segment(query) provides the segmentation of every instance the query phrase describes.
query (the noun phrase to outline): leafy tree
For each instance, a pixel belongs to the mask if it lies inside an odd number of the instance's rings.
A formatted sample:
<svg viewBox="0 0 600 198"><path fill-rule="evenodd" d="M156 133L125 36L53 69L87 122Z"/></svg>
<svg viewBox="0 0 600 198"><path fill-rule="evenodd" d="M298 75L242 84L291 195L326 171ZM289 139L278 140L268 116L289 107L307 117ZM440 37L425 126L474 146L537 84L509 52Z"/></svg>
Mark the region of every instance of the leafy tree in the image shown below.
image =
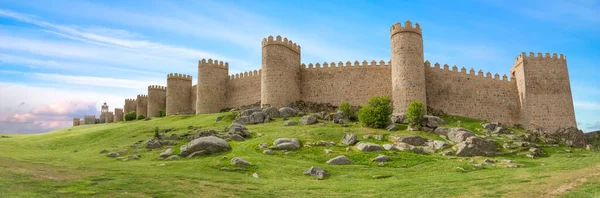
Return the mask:
<svg viewBox="0 0 600 198"><path fill-rule="evenodd" d="M125 117L125 121L131 121L136 119L136 113L135 111L131 111L131 112L126 113L124 119Z"/></svg>
<svg viewBox="0 0 600 198"><path fill-rule="evenodd" d="M409 106L406 111L405 116L406 116L406 120L411 127L416 127L418 128L420 126L424 116L426 112L425 108L421 102L417 100L410 102Z"/></svg>
<svg viewBox="0 0 600 198"><path fill-rule="evenodd" d="M374 96L369 99L368 104L361 108L360 109L357 114L360 121L364 126L376 128L382 128L386 127L389 123L389 118L393 112L393 108L391 99L387 96Z"/></svg>
<svg viewBox="0 0 600 198"><path fill-rule="evenodd" d="M137 120L141 120L145 119L145 116L143 115L138 115L137 118Z"/></svg>

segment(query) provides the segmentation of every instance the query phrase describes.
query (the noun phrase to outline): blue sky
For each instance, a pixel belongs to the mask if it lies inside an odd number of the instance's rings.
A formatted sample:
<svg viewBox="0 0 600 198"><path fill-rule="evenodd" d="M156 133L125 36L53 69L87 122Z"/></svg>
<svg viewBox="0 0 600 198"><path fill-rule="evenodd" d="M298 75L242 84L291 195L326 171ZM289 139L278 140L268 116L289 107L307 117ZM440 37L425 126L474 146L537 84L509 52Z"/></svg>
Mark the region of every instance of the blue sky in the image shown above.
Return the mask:
<svg viewBox="0 0 600 198"><path fill-rule="evenodd" d="M10 1L0 0L0 133L26 133L43 132L70 125L72 117L97 112L102 102L107 101L111 107L123 107L124 99L146 92L148 84L164 85L167 73L182 73L196 76L197 61L205 57L230 62L230 74L261 68L261 40L270 35L283 35L302 45L302 63L374 60L390 60L389 28L392 24L408 20L419 23L423 29L426 60L507 75L515 57L521 52L541 52L566 54L579 129L586 131L600 130L600 85L597 75L600 59L600 2L589 0L555 1L358 1L351 0L339 1L137 1Z"/></svg>

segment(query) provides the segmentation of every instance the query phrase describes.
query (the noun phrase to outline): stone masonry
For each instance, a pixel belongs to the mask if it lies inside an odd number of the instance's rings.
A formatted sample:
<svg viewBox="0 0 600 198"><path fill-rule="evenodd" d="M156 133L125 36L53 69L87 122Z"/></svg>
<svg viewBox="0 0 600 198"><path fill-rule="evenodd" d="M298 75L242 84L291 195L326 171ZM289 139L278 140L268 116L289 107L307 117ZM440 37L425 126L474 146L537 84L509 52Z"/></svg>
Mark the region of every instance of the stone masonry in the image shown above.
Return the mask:
<svg viewBox="0 0 600 198"><path fill-rule="evenodd" d="M226 108L233 108L260 103L262 107L282 107L297 101L337 104L345 100L354 105L364 105L371 96L390 96L395 108L394 113L403 113L411 101L417 100L434 109L441 110L448 114L521 125L527 129L552 133L562 127L576 127L566 59L563 54L522 53L517 56L508 76L452 65L435 63L424 60L423 32L419 24L412 24L409 20L403 24L397 23L390 27L391 61L347 61L301 64L301 46L281 36L270 36L262 40L262 67L258 70L228 75L229 63L210 59L199 60L197 86L192 86L192 76L179 74L169 74L167 78L166 103L167 115L186 114L193 112L197 114L214 113ZM145 98L139 97L135 100L127 99L124 108L126 112L137 110L138 114L146 114L140 110L147 109Z"/></svg>
<svg viewBox="0 0 600 198"><path fill-rule="evenodd" d="M148 87L148 92L147 117L158 117L160 113L160 111L165 111L166 109L166 87L157 85L151 85L149 86Z"/></svg>
<svg viewBox="0 0 600 198"><path fill-rule="evenodd" d="M142 115L146 117L147 117L147 101L148 97L147 95L139 94L137 95L136 104L136 119L137 117L137 116Z"/></svg>

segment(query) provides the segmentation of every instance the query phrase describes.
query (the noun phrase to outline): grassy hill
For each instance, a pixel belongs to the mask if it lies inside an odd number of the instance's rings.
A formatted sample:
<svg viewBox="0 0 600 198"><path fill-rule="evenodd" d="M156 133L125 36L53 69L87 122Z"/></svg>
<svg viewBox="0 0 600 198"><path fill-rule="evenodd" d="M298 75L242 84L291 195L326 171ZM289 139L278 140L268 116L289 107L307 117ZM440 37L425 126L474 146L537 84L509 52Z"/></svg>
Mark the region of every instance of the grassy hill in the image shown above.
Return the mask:
<svg viewBox="0 0 600 198"><path fill-rule="evenodd" d="M167 137L173 133L181 135L195 128L199 130L210 129L221 130L230 124L232 119L230 113L192 116L173 116L143 121L78 126L36 135L9 135L0 139L0 197L234 197L474 197L600 197L600 153L577 148L570 148L541 145L547 156L533 159L514 153L493 157L499 161L497 166L485 166L481 169L474 166L489 158L445 156L438 154L418 154L408 151L385 151L366 153L344 146L322 147L315 146L294 151L275 151L275 155L264 155L258 145L264 142L271 144L277 138L287 137L300 139L302 143L324 140L339 143L342 136L347 133L355 133L362 142L364 135L384 135L387 141L363 140L381 144L388 142L389 135L416 135L435 140L442 140L437 134L422 132L412 132L404 130L389 132L382 129L363 128L356 122L345 128L327 121L325 126L313 125L283 126L283 120L277 119L267 124L246 126L254 134L252 139L239 142L229 142L233 151L191 159L184 158L174 161L157 160L158 155L166 148L152 150L130 147L136 142L153 138L155 126L160 129L175 128ZM461 119L462 126L480 134L479 120L448 116L444 118L450 126L456 126L456 121ZM331 176L324 180L316 180L312 177L303 175L303 171L312 166L318 166L330 172ZM244 170L220 170L230 165L230 160L234 157L241 157L254 164ZM345 155L353 161L352 165L327 165L325 161L340 155ZM370 160L380 154L386 154L394 159L382 166ZM99 152L105 149L111 151L128 150L121 155L126 159L115 159ZM523 166L516 168L501 167L501 160L513 160ZM508 154L500 145L507 139L500 137L495 139L500 150ZM142 155L139 160L126 160L127 156L135 154ZM180 140L174 148L177 155L180 146L188 141ZM214 122L216 116L225 116L225 120ZM334 153L326 154L323 149L332 149ZM256 172L260 178L250 176ZM290 118L297 121L300 117ZM518 134L524 131L514 130Z"/></svg>

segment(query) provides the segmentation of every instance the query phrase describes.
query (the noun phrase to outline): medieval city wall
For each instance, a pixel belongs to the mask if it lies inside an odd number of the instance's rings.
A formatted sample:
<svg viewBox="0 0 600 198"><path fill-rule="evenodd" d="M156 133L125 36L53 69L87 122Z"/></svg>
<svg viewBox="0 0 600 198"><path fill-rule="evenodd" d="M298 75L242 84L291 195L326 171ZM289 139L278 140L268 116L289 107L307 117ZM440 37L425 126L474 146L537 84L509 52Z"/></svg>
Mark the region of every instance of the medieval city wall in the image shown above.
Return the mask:
<svg viewBox="0 0 600 198"><path fill-rule="evenodd" d="M231 107L231 108L249 105L259 103L261 100L261 70L253 70L255 71L245 72L229 76L229 79L227 83L227 91L226 93L227 103L226 107Z"/></svg>
<svg viewBox="0 0 600 198"><path fill-rule="evenodd" d="M147 99L148 99L147 95L139 94L136 99L136 119L137 117L137 116L142 115L146 117L147 117Z"/></svg>
<svg viewBox="0 0 600 198"><path fill-rule="evenodd" d="M226 107L226 85L229 77L228 72L229 63L210 59L203 59L198 62L198 76L196 100L197 101L194 105L196 106L196 114L215 113Z"/></svg>
<svg viewBox="0 0 600 198"><path fill-rule="evenodd" d="M360 64L357 60L353 64L349 61L345 63L341 62L335 63L322 63L310 64L301 66L301 99L308 102L329 103L336 105L343 101L347 101L351 104L356 105L362 105L366 103L371 96L391 96L391 70L388 64L383 60L378 62L374 60L370 62L364 61Z"/></svg>
<svg viewBox="0 0 600 198"><path fill-rule="evenodd" d="M160 111L165 111L166 109L166 87L157 85L151 85L149 86L148 87L148 92L147 117L158 117L160 113Z"/></svg>
<svg viewBox="0 0 600 198"><path fill-rule="evenodd" d="M124 121L122 120L124 120L124 116L123 109L121 108L115 108L114 111L114 119L113 117L114 122Z"/></svg>
<svg viewBox="0 0 600 198"><path fill-rule="evenodd" d="M427 86L426 90L427 94L428 106L443 111L447 114L500 122L508 124L514 124L518 122L519 118L520 107L515 79L510 81L505 74L502 78L497 74L493 75L488 72L484 76L484 72L480 70L476 74L474 69L470 69L469 74L464 67L460 69L454 65L451 70L449 65L440 66L437 62L432 68L429 62L425 62L425 66L426 82Z"/></svg>
<svg viewBox="0 0 600 198"><path fill-rule="evenodd" d="M73 118L73 126L79 126L80 124L80 118Z"/></svg>
<svg viewBox="0 0 600 198"><path fill-rule="evenodd" d="M136 112L137 106L137 104L136 99L125 99L124 112L124 113L135 112Z"/></svg>
<svg viewBox="0 0 600 198"><path fill-rule="evenodd" d="M191 89L190 100L191 102L190 107L194 115L196 112L197 95L197 85L193 85Z"/></svg>
<svg viewBox="0 0 600 198"><path fill-rule="evenodd" d="M188 75L175 73L170 73L167 77L166 105L166 115L188 114L192 114L191 102L192 76Z"/></svg>

